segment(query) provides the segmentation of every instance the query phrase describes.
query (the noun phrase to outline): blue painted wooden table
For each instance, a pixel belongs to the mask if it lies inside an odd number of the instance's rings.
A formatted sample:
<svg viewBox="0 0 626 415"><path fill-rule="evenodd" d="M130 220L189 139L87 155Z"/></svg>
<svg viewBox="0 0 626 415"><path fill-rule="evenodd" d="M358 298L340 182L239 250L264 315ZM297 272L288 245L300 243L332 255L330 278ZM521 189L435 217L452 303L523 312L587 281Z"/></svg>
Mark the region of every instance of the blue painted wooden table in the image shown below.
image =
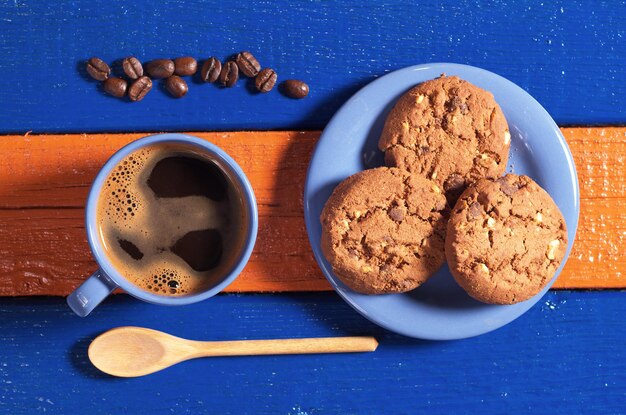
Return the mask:
<svg viewBox="0 0 626 415"><path fill-rule="evenodd" d="M526 89L544 105L560 125L626 124L626 1L488 1L443 1L415 6L398 1L321 2L220 2L74 1L61 4L31 0L7 0L0 3L0 133L222 130L262 129L321 129L348 96L376 77L408 65L436 61L464 62L499 73ZM503 329L474 339L440 343L416 341L389 333L367 322L332 293L222 295L191 307L165 308L144 304L122 295L110 299L85 320L72 315L61 298L0 298L0 412L9 414L60 413L261 413L276 414L367 413L508 413L515 412L588 413L626 413L626 296L620 291L552 291L524 316ZM121 325L145 326L196 339L276 338L364 334L377 336L382 345L374 354L223 358L187 362L157 374L137 379L113 379L95 370L86 360L86 346L97 333ZM265 95L253 94L243 81L231 90L192 83L188 97L175 101L157 89L140 103L132 104L106 97L85 74L82 61L95 54L108 61L133 54L144 60L167 56L225 57L242 49L252 50L262 62L275 68L281 78L303 78L313 90L307 99L293 102L274 91Z"/></svg>
<svg viewBox="0 0 626 415"><path fill-rule="evenodd" d="M500 330L476 338L452 342L429 342L412 340L384 331L358 315L335 294L223 295L201 304L165 310L118 295L84 320L72 315L61 299L10 299L1 302L0 409L7 413L126 413L306 414L455 413L624 413L626 399L624 294L616 292L552 292L520 319ZM121 325L135 325L164 330L183 337L214 340L374 334L381 343L374 354L218 358L189 361L145 378L122 379L105 376L90 364L85 355L89 343L98 332Z"/></svg>

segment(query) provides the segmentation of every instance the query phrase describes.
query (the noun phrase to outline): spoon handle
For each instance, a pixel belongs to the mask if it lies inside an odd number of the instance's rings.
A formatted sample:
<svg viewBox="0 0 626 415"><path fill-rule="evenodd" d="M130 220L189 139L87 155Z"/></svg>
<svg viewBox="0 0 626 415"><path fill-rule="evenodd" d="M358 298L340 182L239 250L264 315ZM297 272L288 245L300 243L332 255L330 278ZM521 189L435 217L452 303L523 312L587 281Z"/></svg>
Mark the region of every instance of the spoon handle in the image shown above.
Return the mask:
<svg viewBox="0 0 626 415"><path fill-rule="evenodd" d="M225 356L264 355L297 354L337 353L360 352L370 352L376 350L378 343L374 337L360 336L353 337L339 337L317 338L259 340L224 341L212 342L189 341L197 350L189 358L202 357Z"/></svg>

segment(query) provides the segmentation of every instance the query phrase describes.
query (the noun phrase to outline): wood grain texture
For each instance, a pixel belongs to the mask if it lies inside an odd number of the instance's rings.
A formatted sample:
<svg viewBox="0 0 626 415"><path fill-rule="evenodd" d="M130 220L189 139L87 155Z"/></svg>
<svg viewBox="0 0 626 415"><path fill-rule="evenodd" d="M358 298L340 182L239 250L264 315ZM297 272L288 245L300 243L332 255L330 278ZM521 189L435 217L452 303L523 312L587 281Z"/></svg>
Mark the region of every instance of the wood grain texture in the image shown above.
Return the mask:
<svg viewBox="0 0 626 415"><path fill-rule="evenodd" d="M544 105L559 124L626 123L626 24L626 2L622 0L604 1L577 0L535 1L497 0L477 2L473 0L445 0L415 3L402 0L277 1L248 2L236 5L218 0L165 0L157 2L116 0L75 0L61 8L54 2L35 0L0 1L0 73L0 133L55 132L202 131L260 129L322 129L339 107L360 87L385 73L411 65L432 62L466 63L493 71L520 85ZM276 69L280 80L299 78L311 84L310 96L298 102L283 97L275 90L267 94L255 94L244 80L228 90L192 81L186 98L176 101L163 92L160 81L142 102L133 104L105 96L96 82L87 78L83 61L96 54L108 62L133 54L143 60L191 55L204 60L212 55L223 59L242 50L251 50L263 65Z"/></svg>
<svg viewBox="0 0 626 415"><path fill-rule="evenodd" d="M125 144L137 138L143 134L118 135L4 136L0 141L0 153L6 156L0 160L0 279L0 295L65 295L95 268L87 245L83 221L83 208L91 182L108 157ZM228 288L232 291L323 290L329 288L312 257L304 227L302 197L304 180L309 158L319 133L311 132L270 132L266 133L196 133L226 150L240 165L253 185L259 209L259 232L254 252L242 276Z"/></svg>
<svg viewBox="0 0 626 415"><path fill-rule="evenodd" d="M626 254L624 250L626 238L626 128L592 128L562 129L572 152L578 172L581 198L581 210L577 235L573 250L560 278L555 283L555 288L626 288Z"/></svg>
<svg viewBox="0 0 626 415"><path fill-rule="evenodd" d="M546 413L557 415L584 414L622 414L626 405L626 347L625 293L612 291L596 292L552 291L520 319L492 333L470 339L451 342L421 342L394 335L366 321L333 293L265 295L221 295L204 302L184 307L162 307L145 304L122 294L108 299L85 320L74 315L62 299L48 298L0 299L0 412L11 414L152 414L309 414L497 414ZM337 355L281 356L208 358L185 362L141 379L118 379L100 373L87 360L87 346L98 334L121 324L148 327L195 340L231 340L374 335L381 344L375 352Z"/></svg>
<svg viewBox="0 0 626 415"><path fill-rule="evenodd" d="M89 185L100 167L114 151L143 134L4 136L0 141L0 200L0 295L66 295L95 269L86 241L83 220L83 209ZM329 290L329 286L314 261L304 226L302 197L304 180L309 158L319 133L315 132L239 132L235 133L193 133L222 147L240 164L252 183L259 206L260 223L258 240L250 262L242 274L227 290L232 292ZM626 288L626 255L622 249L626 235L626 128L564 128L564 133L576 160L581 188L581 215L579 232L570 258L554 288Z"/></svg>

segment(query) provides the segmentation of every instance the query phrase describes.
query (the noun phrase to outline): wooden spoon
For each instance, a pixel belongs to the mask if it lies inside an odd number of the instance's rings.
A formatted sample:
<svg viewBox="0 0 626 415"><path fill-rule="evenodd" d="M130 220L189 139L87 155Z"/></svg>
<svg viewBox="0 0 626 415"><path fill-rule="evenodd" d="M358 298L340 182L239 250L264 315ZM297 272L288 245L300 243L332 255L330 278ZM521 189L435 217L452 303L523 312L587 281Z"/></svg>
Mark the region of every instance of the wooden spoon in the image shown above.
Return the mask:
<svg viewBox="0 0 626 415"><path fill-rule="evenodd" d="M98 369L113 376L126 377L136 377L150 374L186 360L202 357L225 356L296 354L362 352L375 351L379 343L372 337L340 337L264 340L221 341L213 342L192 341L173 336L159 331L137 327L120 327L108 331L100 335L91 343L88 351L89 359Z"/></svg>

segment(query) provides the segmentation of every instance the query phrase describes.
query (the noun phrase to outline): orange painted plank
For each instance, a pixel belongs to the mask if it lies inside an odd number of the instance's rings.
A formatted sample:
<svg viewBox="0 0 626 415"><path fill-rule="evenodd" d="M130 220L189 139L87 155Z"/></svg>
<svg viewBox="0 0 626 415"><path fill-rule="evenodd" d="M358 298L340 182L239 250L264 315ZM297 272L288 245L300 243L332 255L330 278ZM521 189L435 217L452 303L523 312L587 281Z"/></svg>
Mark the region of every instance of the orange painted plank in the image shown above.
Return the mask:
<svg viewBox="0 0 626 415"><path fill-rule="evenodd" d="M572 152L578 172L581 197L581 211L576 239L571 255L561 275L555 284L555 288L626 288L626 252L625 248L626 236L626 127L599 127L595 128L561 128Z"/></svg>
<svg viewBox="0 0 626 415"><path fill-rule="evenodd" d="M146 134L104 134L98 135L0 136L0 218L0 295L66 295L96 268L87 245L83 222L83 208L91 182L107 158L125 144ZM240 132L236 133L193 133L222 147L240 164L254 187L259 207L259 232L255 250L245 271L228 290L236 291L323 290L329 288L312 257L304 227L302 195L303 185L309 158L319 133L311 132Z"/></svg>
<svg viewBox="0 0 626 415"><path fill-rule="evenodd" d="M95 134L79 135L0 136L0 289L0 295L65 295L80 283L96 266L89 252L83 224L83 207L90 184L98 170L110 155L123 145L146 134ZM233 133L193 133L222 147L241 165L253 185L259 205L259 236L252 258L242 275L229 287L227 291L310 291L331 289L314 261L304 227L302 195L306 168L319 132L237 132ZM567 266L555 286L559 288L626 288L626 255L620 251L626 231L626 128L565 128L564 132L576 160L580 178L582 201L581 223L575 246Z"/></svg>

